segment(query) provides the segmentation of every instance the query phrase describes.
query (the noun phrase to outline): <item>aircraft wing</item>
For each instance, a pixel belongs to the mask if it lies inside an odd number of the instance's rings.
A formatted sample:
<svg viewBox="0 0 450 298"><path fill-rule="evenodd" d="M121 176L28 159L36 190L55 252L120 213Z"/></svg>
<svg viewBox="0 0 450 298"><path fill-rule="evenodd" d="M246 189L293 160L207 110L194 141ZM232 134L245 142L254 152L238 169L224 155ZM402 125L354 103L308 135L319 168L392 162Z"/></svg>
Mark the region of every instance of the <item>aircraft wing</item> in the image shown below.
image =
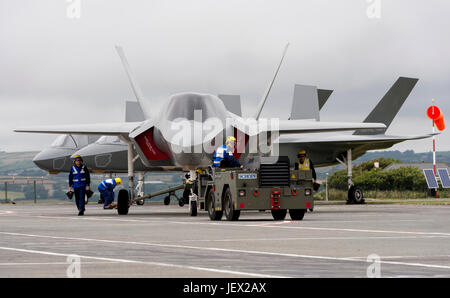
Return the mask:
<svg viewBox="0 0 450 298"><path fill-rule="evenodd" d="M390 143L394 144L405 141L410 140L415 140L427 138L437 134L433 134L417 135L405 136L401 136L383 135L385 134L377 135L323 135L325 134L317 135L298 135L294 136L290 135L286 136L281 136L278 141L280 143L297 143L306 144L317 143L336 144L359 145L365 145L371 143Z"/></svg>
<svg viewBox="0 0 450 298"><path fill-rule="evenodd" d="M94 124L62 125L40 126L36 126L19 128L14 130L16 132L37 133L60 134L95 135L103 135L114 136L127 135L135 129L140 126L141 122L123 122L119 123L104 123Z"/></svg>
<svg viewBox="0 0 450 298"><path fill-rule="evenodd" d="M247 120L234 114L230 113L230 115L233 119L233 126L239 130L249 135L254 135L265 132L274 131L278 131L280 135L287 134L312 133L324 132L347 131L352 131L362 129L382 129L386 127L383 123L363 123L341 122L330 122L306 120L278 120L273 122L269 119L261 119L255 120L253 119Z"/></svg>

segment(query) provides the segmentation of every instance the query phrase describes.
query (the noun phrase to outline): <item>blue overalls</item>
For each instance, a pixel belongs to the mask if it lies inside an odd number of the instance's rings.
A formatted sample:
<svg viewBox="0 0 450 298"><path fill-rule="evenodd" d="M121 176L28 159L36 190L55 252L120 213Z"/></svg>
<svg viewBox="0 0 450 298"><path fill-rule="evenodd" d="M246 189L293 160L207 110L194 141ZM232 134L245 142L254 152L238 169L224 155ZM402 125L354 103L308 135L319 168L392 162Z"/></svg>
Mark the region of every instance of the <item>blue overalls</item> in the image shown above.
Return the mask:
<svg viewBox="0 0 450 298"><path fill-rule="evenodd" d="M86 188L90 183L90 175L88 169L83 164L80 168L75 165L70 169L69 180L69 187L72 187L75 195L75 200L77 207L80 212L85 212L85 202Z"/></svg>
<svg viewBox="0 0 450 298"><path fill-rule="evenodd" d="M98 189L101 195L104 199L104 207L106 207L111 204L114 200L114 191L113 191L116 185L116 183L114 179L107 179L103 181L98 185Z"/></svg>
<svg viewBox="0 0 450 298"><path fill-rule="evenodd" d="M229 168L236 167L240 167L240 163L236 160L232 152L228 152L231 150L225 145L221 145L223 146L218 147L213 157L213 163L212 168L216 168L220 167L221 161L224 160L226 161L226 167L231 167Z"/></svg>

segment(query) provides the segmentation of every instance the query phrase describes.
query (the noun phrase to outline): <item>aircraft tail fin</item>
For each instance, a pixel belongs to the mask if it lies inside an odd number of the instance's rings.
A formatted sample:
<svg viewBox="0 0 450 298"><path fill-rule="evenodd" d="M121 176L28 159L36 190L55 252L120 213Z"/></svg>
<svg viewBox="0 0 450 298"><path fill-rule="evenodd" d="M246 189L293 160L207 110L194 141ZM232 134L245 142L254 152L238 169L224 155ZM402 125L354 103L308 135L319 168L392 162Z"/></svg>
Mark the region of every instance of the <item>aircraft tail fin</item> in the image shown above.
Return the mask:
<svg viewBox="0 0 450 298"><path fill-rule="evenodd" d="M318 94L319 109L320 111L325 104L333 92L335 90L331 90L319 89L317 90Z"/></svg>
<svg viewBox="0 0 450 298"><path fill-rule="evenodd" d="M318 91L316 86L302 85L296 84L294 87L294 92L291 111L290 120L311 119L320 120L319 112L319 108Z"/></svg>
<svg viewBox="0 0 450 298"><path fill-rule="evenodd" d="M277 76L283 61L288 49L289 45L289 42L285 47L280 61L276 69L273 77L263 97L258 105L257 110L255 114L255 119L258 120L266 101L270 93L272 87Z"/></svg>
<svg viewBox="0 0 450 298"><path fill-rule="evenodd" d="M149 119L150 117L149 113L146 113L144 106L145 98L141 89L136 79L134 74L131 69L124 52L122 47L117 45L115 47L118 54L120 58L127 75L134 93L143 112L146 119Z"/></svg>
<svg viewBox="0 0 450 298"><path fill-rule="evenodd" d="M128 122L137 122L144 121L145 119L144 113L141 107L138 102L130 101L126 101L125 121Z"/></svg>
<svg viewBox="0 0 450 298"><path fill-rule="evenodd" d="M239 116L242 116L241 108L241 104L240 95L221 95L223 94L217 96L223 101L223 102L228 111L229 111Z"/></svg>
<svg viewBox="0 0 450 298"><path fill-rule="evenodd" d="M415 78L399 77L397 80L388 91L376 106L367 117L363 122L369 122L382 123L386 125L386 129L366 130L355 131L353 135L369 135L384 134L387 129L392 122L395 117L405 101L408 97L415 86L419 79Z"/></svg>

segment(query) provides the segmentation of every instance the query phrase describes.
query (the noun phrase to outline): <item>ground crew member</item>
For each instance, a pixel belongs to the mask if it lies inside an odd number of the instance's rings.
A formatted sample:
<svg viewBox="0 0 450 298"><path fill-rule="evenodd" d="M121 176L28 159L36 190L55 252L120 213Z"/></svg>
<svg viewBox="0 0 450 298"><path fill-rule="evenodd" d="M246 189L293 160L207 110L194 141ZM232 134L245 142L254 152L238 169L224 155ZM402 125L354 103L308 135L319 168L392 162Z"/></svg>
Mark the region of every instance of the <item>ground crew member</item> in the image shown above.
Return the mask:
<svg viewBox="0 0 450 298"><path fill-rule="evenodd" d="M87 167L83 165L83 160L79 154L74 157L74 164L70 170L69 179L69 192L73 192L75 194L76 202L77 207L79 212L78 216L83 216L85 209L85 203L86 189L90 191L90 175L89 171Z"/></svg>
<svg viewBox="0 0 450 298"><path fill-rule="evenodd" d="M295 164L295 169L298 170L311 170L312 172L312 177L314 180L315 181L317 177L316 178L316 174L312 161L308 158L306 156L306 151L304 150L300 150L298 153L298 160Z"/></svg>
<svg viewBox="0 0 450 298"><path fill-rule="evenodd" d="M114 188L115 188L117 184L121 184L122 182L121 178L116 178L114 179L107 179L103 181L98 185L98 189L100 193L104 200L104 209L112 209L116 207L114 203Z"/></svg>
<svg viewBox="0 0 450 298"><path fill-rule="evenodd" d="M227 168L230 167L230 168L235 167L241 167L241 166L238 160L236 160L233 154L235 147L236 142L236 138L232 136L229 136L226 140L226 144L219 147L214 154L213 159L213 163L212 167L214 168L218 168L222 166Z"/></svg>

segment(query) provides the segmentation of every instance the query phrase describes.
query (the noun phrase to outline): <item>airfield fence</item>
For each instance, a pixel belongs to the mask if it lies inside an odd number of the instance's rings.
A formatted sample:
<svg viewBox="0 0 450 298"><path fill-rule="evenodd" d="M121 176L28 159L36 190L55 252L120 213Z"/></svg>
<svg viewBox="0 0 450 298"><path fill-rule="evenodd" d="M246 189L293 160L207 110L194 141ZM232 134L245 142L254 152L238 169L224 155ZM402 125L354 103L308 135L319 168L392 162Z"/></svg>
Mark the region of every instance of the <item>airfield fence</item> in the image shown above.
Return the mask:
<svg viewBox="0 0 450 298"><path fill-rule="evenodd" d="M43 185L45 181L49 181L46 179L44 179L44 176L39 177L15 176L0 176L0 184L4 184L4 202L7 203L14 203L14 199L12 197L8 199L8 184L28 184L32 183L33 185L33 197L34 203L37 203L37 188L36 184L40 181Z"/></svg>

